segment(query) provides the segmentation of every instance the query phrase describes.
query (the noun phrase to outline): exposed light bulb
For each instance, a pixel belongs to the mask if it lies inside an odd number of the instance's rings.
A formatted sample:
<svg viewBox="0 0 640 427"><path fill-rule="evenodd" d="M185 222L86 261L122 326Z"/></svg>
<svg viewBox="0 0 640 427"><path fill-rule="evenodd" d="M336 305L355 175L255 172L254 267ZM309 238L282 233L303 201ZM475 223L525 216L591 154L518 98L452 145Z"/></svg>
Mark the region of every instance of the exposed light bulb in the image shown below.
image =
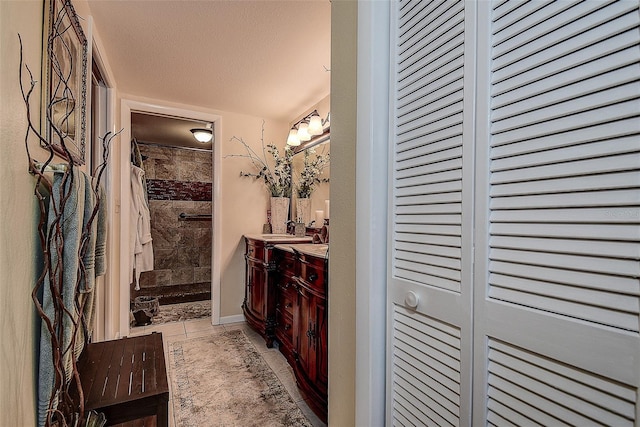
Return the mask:
<svg viewBox="0 0 640 427"><path fill-rule="evenodd" d="M315 112L314 112L310 119L308 127L308 133L311 135L320 135L323 133L322 120L320 116Z"/></svg>
<svg viewBox="0 0 640 427"><path fill-rule="evenodd" d="M300 141L308 141L311 139L311 135L309 134L308 129L309 125L305 122L301 122L298 126L298 128L297 135Z"/></svg>
<svg viewBox="0 0 640 427"><path fill-rule="evenodd" d="M290 130L287 140L287 145L294 146L299 146L300 144L300 140L298 136L298 131L294 128Z"/></svg>

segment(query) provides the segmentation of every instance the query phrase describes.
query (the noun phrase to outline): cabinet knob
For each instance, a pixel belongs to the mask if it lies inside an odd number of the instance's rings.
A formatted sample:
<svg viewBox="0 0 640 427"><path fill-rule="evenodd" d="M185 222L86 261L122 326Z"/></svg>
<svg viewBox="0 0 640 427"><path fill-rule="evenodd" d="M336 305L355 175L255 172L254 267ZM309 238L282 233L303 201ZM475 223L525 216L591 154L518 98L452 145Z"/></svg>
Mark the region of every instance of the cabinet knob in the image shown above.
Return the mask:
<svg viewBox="0 0 640 427"><path fill-rule="evenodd" d="M418 306L419 302L419 295L417 295L414 291L410 291L406 293L405 298L405 304L409 307L413 309L414 309Z"/></svg>
<svg viewBox="0 0 640 427"><path fill-rule="evenodd" d="M314 282L318 277L317 273L311 273L308 277L308 281L310 282Z"/></svg>

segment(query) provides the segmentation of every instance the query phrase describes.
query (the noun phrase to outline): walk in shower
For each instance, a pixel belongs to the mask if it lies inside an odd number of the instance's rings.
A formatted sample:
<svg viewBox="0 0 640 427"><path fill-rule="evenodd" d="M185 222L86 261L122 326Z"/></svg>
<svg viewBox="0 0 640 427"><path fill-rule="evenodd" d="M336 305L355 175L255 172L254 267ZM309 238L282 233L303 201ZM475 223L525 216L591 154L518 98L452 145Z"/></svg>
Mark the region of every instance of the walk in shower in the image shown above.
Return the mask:
<svg viewBox="0 0 640 427"><path fill-rule="evenodd" d="M151 232L154 258L153 271L141 272L138 291L131 287L131 303L138 297L157 297L161 307L172 304L206 302L210 310L211 289L212 229L212 185L213 177L211 144L202 145L206 148L171 145L171 138L163 138L163 142L158 142L140 130L136 131L136 120L142 120L132 115L132 147L137 146L145 173L146 191L151 220ZM175 119L161 118L166 121ZM146 135L144 139L137 135Z"/></svg>

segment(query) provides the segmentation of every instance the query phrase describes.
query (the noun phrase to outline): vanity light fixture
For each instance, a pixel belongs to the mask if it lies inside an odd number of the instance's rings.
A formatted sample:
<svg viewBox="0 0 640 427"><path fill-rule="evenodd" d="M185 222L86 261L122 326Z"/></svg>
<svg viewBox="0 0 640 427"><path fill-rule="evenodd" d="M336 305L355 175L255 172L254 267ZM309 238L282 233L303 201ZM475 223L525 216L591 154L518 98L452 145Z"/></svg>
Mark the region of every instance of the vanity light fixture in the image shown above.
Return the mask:
<svg viewBox="0 0 640 427"><path fill-rule="evenodd" d="M321 118L318 113L316 109L310 114L309 118L308 133L313 136L321 135L324 131L322 118Z"/></svg>
<svg viewBox="0 0 640 427"><path fill-rule="evenodd" d="M193 135L196 140L202 143L207 143L211 141L213 137L212 128L211 123L207 123L205 128L196 128L190 129Z"/></svg>
<svg viewBox="0 0 640 427"><path fill-rule="evenodd" d="M292 128L289 133L287 140L287 145L292 146L299 146L301 142L297 134L297 129L293 128Z"/></svg>
<svg viewBox="0 0 640 427"><path fill-rule="evenodd" d="M299 123L297 135L300 141L303 142L309 141L311 139L311 135L308 131L308 127L309 127L308 123L304 121L303 121Z"/></svg>
<svg viewBox="0 0 640 427"><path fill-rule="evenodd" d="M293 125L289 133L287 140L287 144L291 146L299 146L303 142L309 141L314 137L323 134L329 122L330 113L328 113L326 119L323 120L319 115L317 110L313 110L313 111Z"/></svg>

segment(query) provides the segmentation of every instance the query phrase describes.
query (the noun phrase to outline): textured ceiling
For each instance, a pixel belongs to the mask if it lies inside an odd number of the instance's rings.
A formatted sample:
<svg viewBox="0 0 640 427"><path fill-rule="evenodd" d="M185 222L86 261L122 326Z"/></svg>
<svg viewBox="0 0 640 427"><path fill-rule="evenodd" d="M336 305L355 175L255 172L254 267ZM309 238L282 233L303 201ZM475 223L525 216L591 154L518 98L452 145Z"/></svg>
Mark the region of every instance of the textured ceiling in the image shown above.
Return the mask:
<svg viewBox="0 0 640 427"><path fill-rule="evenodd" d="M112 1L88 0L94 23L102 41L119 90L127 94L279 120L290 121L330 93L330 0L247 1L243 0L173 0L169 1L145 0Z"/></svg>

